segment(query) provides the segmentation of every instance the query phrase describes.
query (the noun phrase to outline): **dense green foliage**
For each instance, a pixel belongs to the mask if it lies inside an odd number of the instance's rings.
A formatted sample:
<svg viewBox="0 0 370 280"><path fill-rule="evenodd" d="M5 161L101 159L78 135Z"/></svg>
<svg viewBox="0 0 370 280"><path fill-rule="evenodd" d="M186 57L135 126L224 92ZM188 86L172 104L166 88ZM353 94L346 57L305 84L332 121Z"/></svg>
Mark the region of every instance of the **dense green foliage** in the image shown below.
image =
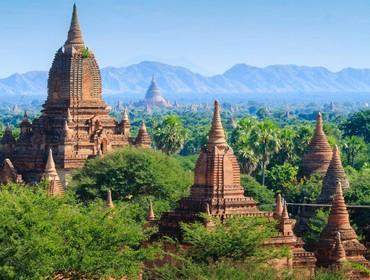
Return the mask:
<svg viewBox="0 0 370 280"><path fill-rule="evenodd" d="M313 250L318 241L319 241L320 235L326 224L328 219L329 214L329 210L322 210L320 209L316 211L315 216L310 219L308 223L308 230L305 234L303 238L305 242L305 246L309 249Z"/></svg>
<svg viewBox="0 0 370 280"><path fill-rule="evenodd" d="M75 174L70 185L70 190L64 198L48 198L42 186L31 188L11 186L3 188L0 192L0 216L5 217L0 224L0 279L39 279L58 274L73 273L90 277L129 275L136 276L143 260L151 257L154 248L143 249L140 244L149 236L142 226L149 197L153 200L156 215L173 208L179 198L186 195L193 180L194 165L200 150L206 143L212 115L211 109L197 110L181 108L148 113L135 109L129 112L134 136L143 118L158 150L127 148L108 155L101 159L90 159L84 168ZM245 194L254 198L263 210L272 210L275 192L280 192L288 202L314 202L321 190L322 180L315 175L308 179L298 180L297 173L303 154L312 135L316 113L309 104L307 109L296 110L292 118L285 117L285 111L274 110L251 103L246 110L225 104L222 108L222 117L229 142L240 163ZM210 232L198 225L184 226L187 242L193 246L190 251L181 251L178 260L182 265L178 267L168 266L154 273L161 279L276 279L276 272L263 263L272 256L260 247L261 242L274 232L272 228L260 221L229 220L230 222L218 226ZM347 116L331 112L323 115L325 131L331 145L338 144L342 152L342 159L352 187L344 194L347 204L370 205L370 162L369 123L370 109ZM309 224L310 229L305 238L308 246L313 249L328 215L320 210ZM365 227L370 224L370 212L366 209L350 209L351 221L359 235L363 237ZM0 125L1 134L8 122L12 127L15 138L19 135L19 125L23 112L1 114ZM116 207L112 210L107 210L101 201L106 195L107 189L111 189ZM320 271L315 279L344 279L341 272ZM232 117L238 120L236 129L227 122ZM289 207L289 212L295 215L298 209ZM34 118L35 114L29 112L30 118Z"/></svg>
<svg viewBox="0 0 370 280"><path fill-rule="evenodd" d="M175 154L179 152L183 147L184 143L187 138L187 130L182 126L182 122L180 118L176 115L171 115L164 117L161 123L154 127L154 141L157 148L167 154Z"/></svg>
<svg viewBox="0 0 370 280"><path fill-rule="evenodd" d="M366 142L369 143L370 141L370 110L365 110L367 111L362 111L355 113L347 120L342 124L341 125L342 130L344 131L344 135L347 136L358 136L363 137Z"/></svg>
<svg viewBox="0 0 370 280"><path fill-rule="evenodd" d="M142 228L142 221L135 220L133 213L138 210L127 205L117 205L114 210L108 210L102 203L97 202L84 206L75 203L72 195L68 193L65 197L49 198L43 186L31 187L11 185L1 189L0 196L0 214L2 218L0 225L0 279L43 279L57 274L64 275L85 276L92 280L96 277L129 275L133 277L137 276L142 261L152 255L151 249L142 249L141 242L149 236Z"/></svg>
<svg viewBox="0 0 370 280"><path fill-rule="evenodd" d="M262 218L235 217L222 223L217 219L211 219L215 227L210 231L200 224L183 224L185 242L190 245L189 249L177 252L177 255L172 257L177 258L178 266L165 266L154 271L155 278L166 279L262 279L262 277L276 278L276 272L273 268L268 269L263 265L266 261L278 257L288 256L288 251L284 248L276 250L267 249L261 244L276 233L275 225Z"/></svg>
<svg viewBox="0 0 370 280"><path fill-rule="evenodd" d="M84 201L93 200L98 197L105 198L107 190L111 190L113 199L118 200L127 200L132 199L136 200L146 196L153 196L154 198L174 203L181 197L187 193L192 183L192 173L184 170L180 164L179 161L160 152L150 149L139 149L127 147L119 151L107 155L102 159L93 159L88 161L83 168L74 175L71 185L76 191L79 198Z"/></svg>

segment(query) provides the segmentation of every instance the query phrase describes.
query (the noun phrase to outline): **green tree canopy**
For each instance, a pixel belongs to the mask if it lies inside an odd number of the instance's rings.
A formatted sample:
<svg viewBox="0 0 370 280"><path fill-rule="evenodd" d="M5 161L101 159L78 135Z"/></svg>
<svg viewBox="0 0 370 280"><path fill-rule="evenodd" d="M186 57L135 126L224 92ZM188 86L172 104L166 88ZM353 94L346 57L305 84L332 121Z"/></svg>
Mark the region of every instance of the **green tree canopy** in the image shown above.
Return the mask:
<svg viewBox="0 0 370 280"><path fill-rule="evenodd" d="M165 153L170 155L171 154L176 154L182 149L185 142L187 138L188 134L187 130L183 127L181 119L176 115L169 115L164 118L163 121L154 127L154 141L157 148L161 150Z"/></svg>
<svg viewBox="0 0 370 280"><path fill-rule="evenodd" d="M370 109L368 110L361 111L355 113L343 123L342 123L341 127L343 131L345 136L359 136L364 138L367 143L369 143L370 141Z"/></svg>
<svg viewBox="0 0 370 280"><path fill-rule="evenodd" d="M112 210L107 209L103 203L97 202L86 206L76 204L69 194L64 197L49 197L45 189L41 187L31 187L12 185L3 188L0 192L0 214L2 218L0 225L0 278L5 280L10 279L50 279L56 275L60 275L80 278L96 279L100 277L114 276L128 276L136 278L139 272L143 260L152 257L152 249L143 249L141 245L142 241L147 239L148 235L143 229L142 224L132 218L134 209L130 209L130 205L118 205Z"/></svg>
<svg viewBox="0 0 370 280"><path fill-rule="evenodd" d="M172 157L151 149L137 149L130 146L107 155L101 159L97 159L88 160L83 168L74 175L70 186L75 189L78 197L84 201L91 200L98 198L105 198L107 190L111 189L114 200L123 200L131 198L135 199L145 196L152 196L158 199L166 200L175 203L178 199L186 194L192 183L192 173L184 170L178 161Z"/></svg>

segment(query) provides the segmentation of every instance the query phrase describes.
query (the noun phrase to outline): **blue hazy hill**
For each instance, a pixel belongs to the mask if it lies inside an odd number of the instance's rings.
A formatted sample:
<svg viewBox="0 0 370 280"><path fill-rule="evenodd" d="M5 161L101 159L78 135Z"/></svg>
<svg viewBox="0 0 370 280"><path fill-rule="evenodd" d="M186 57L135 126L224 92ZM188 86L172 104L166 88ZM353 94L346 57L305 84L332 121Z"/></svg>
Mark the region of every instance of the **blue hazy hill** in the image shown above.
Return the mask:
<svg viewBox="0 0 370 280"><path fill-rule="evenodd" d="M154 75L160 88L166 96L196 93L213 93L217 94L228 93L232 94L253 93L350 93L359 93L370 92L370 69L361 69L347 68L337 72L333 72L323 67L314 67L290 65L274 65L261 68L242 64L237 64L222 74L208 77L191 71L183 67L174 66L158 62L146 61L125 67L108 67L101 69L103 84L103 90L105 94L144 94L149 84L151 77ZM0 95L46 95L47 71L33 71L22 74L14 74L6 78L0 79Z"/></svg>

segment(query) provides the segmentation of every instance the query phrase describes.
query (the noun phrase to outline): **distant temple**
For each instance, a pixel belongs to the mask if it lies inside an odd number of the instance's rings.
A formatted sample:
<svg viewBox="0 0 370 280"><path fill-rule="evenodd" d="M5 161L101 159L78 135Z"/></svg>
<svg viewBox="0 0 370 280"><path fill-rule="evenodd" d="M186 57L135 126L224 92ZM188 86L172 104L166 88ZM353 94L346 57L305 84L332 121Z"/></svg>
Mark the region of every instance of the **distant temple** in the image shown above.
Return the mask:
<svg viewBox="0 0 370 280"><path fill-rule="evenodd" d="M159 224L159 229L160 235L166 235L182 240L182 232L180 224L184 222L186 223L201 222L207 227L212 227L212 223L210 223L200 215L202 213L223 220L233 216L264 217L269 220L275 219L278 220L278 225L279 234L266 242L266 246L287 246L291 249L292 255L291 262L281 261L280 264L292 268L302 269L311 275L314 269L316 259L312 253L306 252L303 248L304 242L296 237L293 232L295 220L289 218L286 205L282 205L282 201L278 199L275 213L265 212L259 210L254 199L244 195L244 190L240 183L240 171L238 162L232 150L227 144L224 131L222 126L218 102L216 100L212 125L207 146L202 150L196 164L195 170L194 185L192 186L190 196L182 199L178 203L178 207L173 211L162 214Z"/></svg>
<svg viewBox="0 0 370 280"><path fill-rule="evenodd" d="M151 107L171 107L171 105L161 94L160 90L155 81L154 76L151 81L151 83L146 93L144 100L137 103L137 105L141 106L145 106L146 108Z"/></svg>
<svg viewBox="0 0 370 280"><path fill-rule="evenodd" d="M61 177L71 169L82 167L88 158L103 155L116 148L123 147L131 143L130 126L127 116L119 123L108 115L108 108L102 97L102 85L99 67L91 50L85 46L80 28L76 6L74 5L71 23L67 39L63 47L58 50L49 73L48 86L48 95L40 117L31 123L26 114L20 125L21 132L18 141L14 139L11 129L7 127L4 135L1 140L0 155L1 162L4 162L0 176L0 183L8 182L10 178L14 181L20 180L19 176L13 174L21 175L25 182L38 182L43 174L50 149L54 157L55 165Z"/></svg>
<svg viewBox="0 0 370 280"><path fill-rule="evenodd" d="M316 126L313 137L312 138L303 157L303 161L300 167L299 175L302 177L308 177L314 173L320 173L323 177L326 173L330 162L332 157L332 150L329 144L326 136L323 130L322 117L321 113L318 113L317 117Z"/></svg>

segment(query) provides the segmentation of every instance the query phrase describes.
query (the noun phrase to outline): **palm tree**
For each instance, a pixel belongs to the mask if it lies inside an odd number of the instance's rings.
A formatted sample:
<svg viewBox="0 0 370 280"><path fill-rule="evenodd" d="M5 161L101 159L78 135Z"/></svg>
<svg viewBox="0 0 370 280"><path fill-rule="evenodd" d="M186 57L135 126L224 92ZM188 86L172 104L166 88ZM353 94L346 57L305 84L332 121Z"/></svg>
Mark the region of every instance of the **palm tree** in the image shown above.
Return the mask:
<svg viewBox="0 0 370 280"><path fill-rule="evenodd" d="M255 171L258 165L259 160L258 156L254 152L250 142L250 138L251 132L256 128L257 122L254 118L246 118L241 119L238 123L237 128L233 130L230 139L231 146L233 147L236 155L240 164L241 170L243 173L247 173L249 175L254 171Z"/></svg>
<svg viewBox="0 0 370 280"><path fill-rule="evenodd" d="M176 115L170 115L165 117L161 123L155 126L154 131L154 140L156 147L165 153L169 155L178 153L182 148L187 138L188 133L186 129L182 125L181 119Z"/></svg>
<svg viewBox="0 0 370 280"><path fill-rule="evenodd" d="M280 147L280 143L278 135L278 131L276 125L270 120L265 120L265 121L258 123L255 129L251 133L250 137L250 141L253 150L260 160L261 169L262 177L262 185L265 185L265 172L268 164L272 156L279 151Z"/></svg>
<svg viewBox="0 0 370 280"><path fill-rule="evenodd" d="M352 136L344 138L343 147L343 151L345 152L347 160L347 163L353 167L354 167L354 164L356 156L364 149L366 145L364 140L360 137L356 136Z"/></svg>

